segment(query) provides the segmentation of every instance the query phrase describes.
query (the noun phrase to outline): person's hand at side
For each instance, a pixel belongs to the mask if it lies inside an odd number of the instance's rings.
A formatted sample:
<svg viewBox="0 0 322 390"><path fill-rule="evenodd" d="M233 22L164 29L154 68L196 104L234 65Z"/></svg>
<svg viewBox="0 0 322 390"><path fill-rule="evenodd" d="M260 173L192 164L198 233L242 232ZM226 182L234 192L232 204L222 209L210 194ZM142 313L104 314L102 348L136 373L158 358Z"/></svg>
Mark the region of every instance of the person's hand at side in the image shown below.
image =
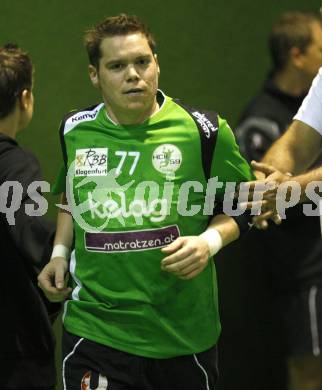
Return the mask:
<svg viewBox="0 0 322 390"><path fill-rule="evenodd" d="M202 272L207 265L210 255L210 250L206 240L200 236L182 236L177 239L166 247L162 248L162 252L167 256L161 261L161 269L174 274L180 278L185 279L190 279Z"/></svg>
<svg viewBox="0 0 322 390"><path fill-rule="evenodd" d="M161 270L172 273L182 279L192 279L204 270L208 264L209 258L216 254L223 247L238 238L240 233L239 228L233 218L223 214L214 216L206 231L197 236L181 236L160 251L167 256L161 262Z"/></svg>
<svg viewBox="0 0 322 390"><path fill-rule="evenodd" d="M72 215L63 209L60 210L58 214L56 235L55 237L53 250L50 261L42 270L38 277L38 284L50 302L56 302L64 301L70 294L72 290L71 288L67 287L68 277L68 267L70 255L70 249L72 245L73 237L73 222ZM61 197L61 203L64 205L68 205L66 195L64 192Z"/></svg>
<svg viewBox="0 0 322 390"><path fill-rule="evenodd" d="M68 277L68 261L63 257L53 257L50 261L43 269L38 277L38 285L43 291L49 301L53 302L57 302L64 301L70 294L72 290L71 288L67 287Z"/></svg>

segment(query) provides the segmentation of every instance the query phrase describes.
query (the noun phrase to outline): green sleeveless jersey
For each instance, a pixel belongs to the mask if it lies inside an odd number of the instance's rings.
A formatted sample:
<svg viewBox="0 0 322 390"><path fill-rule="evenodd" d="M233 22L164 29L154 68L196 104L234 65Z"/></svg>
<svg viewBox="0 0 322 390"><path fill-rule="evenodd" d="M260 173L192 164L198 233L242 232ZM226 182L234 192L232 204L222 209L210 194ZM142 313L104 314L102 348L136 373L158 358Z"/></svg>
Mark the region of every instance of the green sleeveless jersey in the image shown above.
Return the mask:
<svg viewBox="0 0 322 390"><path fill-rule="evenodd" d="M161 270L162 248L180 236L198 235L206 230L210 217L205 211L205 197L208 177L217 177L222 183L246 181L252 178L250 168L240 155L231 130L225 121L213 113L206 113L186 108L183 104L165 96L159 90L158 95L163 101L160 110L140 125L119 125L112 122L108 117L103 103L84 110L70 113L63 121L61 127L61 140L65 164L64 171L68 170L67 188L74 221L75 249L71 254L70 270L73 290L71 298L66 301L63 320L65 328L70 332L102 344L137 355L156 358L164 358L201 352L216 344L220 332L215 265L211 260L204 271L191 280L184 280ZM225 186L217 190L216 199L222 199ZM65 187L57 179L56 190L65 191Z"/></svg>

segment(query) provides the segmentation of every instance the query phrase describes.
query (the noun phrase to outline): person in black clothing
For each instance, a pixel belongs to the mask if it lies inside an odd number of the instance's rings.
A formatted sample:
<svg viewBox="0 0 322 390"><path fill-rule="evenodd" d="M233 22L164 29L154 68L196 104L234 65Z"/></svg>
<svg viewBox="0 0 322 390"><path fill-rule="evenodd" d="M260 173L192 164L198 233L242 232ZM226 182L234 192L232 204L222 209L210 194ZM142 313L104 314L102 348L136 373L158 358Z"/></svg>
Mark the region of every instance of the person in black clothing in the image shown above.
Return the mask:
<svg viewBox="0 0 322 390"><path fill-rule="evenodd" d="M267 283L273 294L273 315L282 327L284 350L287 360L289 389L296 390L322 389L322 243L319 217L308 217L303 214L303 204L286 211L287 217L279 227L269 222L269 228L263 232L252 230L246 240L240 244L244 253L253 261L260 261L265 267ZM321 19L313 14L293 12L284 14L272 29L270 40L270 51L273 64L273 69L258 95L250 102L242 114L235 133L242 152L247 159L259 161L272 143L284 133L298 109L322 63L322 28ZM255 264L250 262L250 267Z"/></svg>
<svg viewBox="0 0 322 390"><path fill-rule="evenodd" d="M54 339L49 315L56 313L60 306L49 303L42 294L37 285L37 275L49 259L52 248L52 242L55 229L54 224L39 216L30 216L26 210L39 208L36 201L40 196L36 187L29 185L38 180L42 180L39 163L33 154L21 148L15 140L16 134L27 126L33 116L33 67L30 57L18 47L9 44L0 49L0 234L1 270L2 280L0 286L1 316L0 351L0 389L26 389L30 390L43 389L54 389L55 383ZM15 209L14 213L7 213L8 209Z"/></svg>

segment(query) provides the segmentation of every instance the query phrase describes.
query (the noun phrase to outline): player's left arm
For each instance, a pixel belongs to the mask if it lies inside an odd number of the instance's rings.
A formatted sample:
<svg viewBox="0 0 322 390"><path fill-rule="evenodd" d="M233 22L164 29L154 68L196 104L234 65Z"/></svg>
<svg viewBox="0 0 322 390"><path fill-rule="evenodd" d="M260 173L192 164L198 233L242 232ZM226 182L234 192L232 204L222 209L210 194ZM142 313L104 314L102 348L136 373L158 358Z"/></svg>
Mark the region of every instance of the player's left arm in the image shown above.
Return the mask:
<svg viewBox="0 0 322 390"><path fill-rule="evenodd" d="M184 279L190 279L194 277L204 270L208 263L209 259L214 255L222 248L238 238L242 234L249 229L248 222L251 219L247 216L232 217L223 213L223 208L211 220L206 231L199 235L193 236L182 236L166 247L161 250L166 256L161 263L161 268L165 271L170 272ZM219 131L211 169L211 177L218 177L218 181L224 182L224 190L227 182L235 182L236 184L242 181L247 181L253 178L251 170L246 160L241 156L232 131L225 120L219 118ZM224 191L219 196L219 201L225 200Z"/></svg>
<svg viewBox="0 0 322 390"><path fill-rule="evenodd" d="M182 279L190 279L196 276L205 269L210 258L214 255L223 247L239 238L240 232L239 226L233 218L223 214L220 214L213 217L206 231L197 236L183 236L178 238L169 245L163 248L162 251L166 256L161 263L162 270L172 273Z"/></svg>

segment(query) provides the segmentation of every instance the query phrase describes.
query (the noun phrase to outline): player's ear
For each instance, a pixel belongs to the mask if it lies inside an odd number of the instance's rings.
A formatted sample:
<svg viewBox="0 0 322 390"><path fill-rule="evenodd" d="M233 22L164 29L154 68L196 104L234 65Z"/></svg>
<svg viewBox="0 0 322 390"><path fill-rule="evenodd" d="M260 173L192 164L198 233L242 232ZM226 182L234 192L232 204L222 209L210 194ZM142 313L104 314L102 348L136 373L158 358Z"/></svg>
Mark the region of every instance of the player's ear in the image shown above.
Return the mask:
<svg viewBox="0 0 322 390"><path fill-rule="evenodd" d="M289 55L289 59L294 66L299 69L302 69L303 67L303 61L304 57L302 51L297 47L292 47L290 50Z"/></svg>
<svg viewBox="0 0 322 390"><path fill-rule="evenodd" d="M21 109L26 110L33 104L33 94L31 90L24 89L21 93L19 100Z"/></svg>
<svg viewBox="0 0 322 390"><path fill-rule="evenodd" d="M89 65L88 68L90 79L92 83L95 88L99 88L99 83L98 72L95 66L91 65Z"/></svg>
<svg viewBox="0 0 322 390"><path fill-rule="evenodd" d="M155 54L153 55L157 66L158 74L159 76L160 74L160 67L159 66L157 54Z"/></svg>

